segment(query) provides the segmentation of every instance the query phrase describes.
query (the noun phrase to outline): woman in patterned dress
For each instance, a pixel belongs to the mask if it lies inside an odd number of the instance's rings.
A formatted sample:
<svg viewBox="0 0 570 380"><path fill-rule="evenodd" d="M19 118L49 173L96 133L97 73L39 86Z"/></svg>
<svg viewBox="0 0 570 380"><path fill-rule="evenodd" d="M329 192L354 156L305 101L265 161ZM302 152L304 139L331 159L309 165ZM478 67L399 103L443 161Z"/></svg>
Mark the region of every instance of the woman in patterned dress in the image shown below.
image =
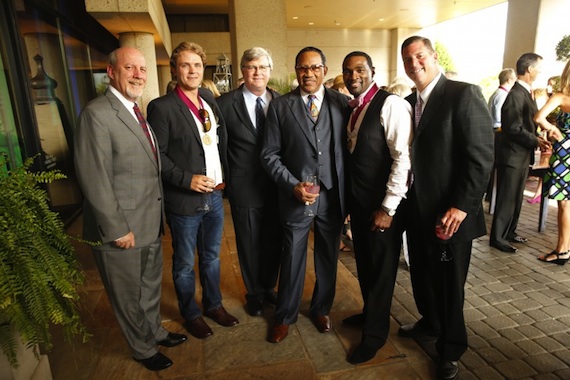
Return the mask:
<svg viewBox="0 0 570 380"><path fill-rule="evenodd" d="M550 166L544 178L543 185L543 191L548 193L548 198L558 200L558 240L556 249L550 253L539 256L539 260L560 265L566 264L570 257L570 129L570 61L568 61L561 75L561 92L553 94L546 103L535 116L534 120L542 129L548 131L548 138L553 144L553 151L550 161ZM558 107L560 107L556 120L556 126L546 120L548 115Z"/></svg>

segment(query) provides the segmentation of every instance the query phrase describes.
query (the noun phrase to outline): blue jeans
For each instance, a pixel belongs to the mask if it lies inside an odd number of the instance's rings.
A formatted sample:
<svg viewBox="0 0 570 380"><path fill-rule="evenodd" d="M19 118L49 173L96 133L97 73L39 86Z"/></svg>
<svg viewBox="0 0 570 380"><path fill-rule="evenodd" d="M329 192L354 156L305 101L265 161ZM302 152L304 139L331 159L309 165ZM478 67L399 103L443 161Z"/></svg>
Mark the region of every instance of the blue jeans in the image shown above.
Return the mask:
<svg viewBox="0 0 570 380"><path fill-rule="evenodd" d="M196 247L197 247L200 282L202 286L202 304L205 310L210 311L222 306L222 297L220 289L220 263L219 256L224 218L222 195L221 191L214 191L211 195L212 211L202 212L194 216L180 215L169 211L167 217L172 236L173 254L173 280L178 299L180 312L184 319L188 321L201 317L201 311L195 300L195 274L194 267Z"/></svg>

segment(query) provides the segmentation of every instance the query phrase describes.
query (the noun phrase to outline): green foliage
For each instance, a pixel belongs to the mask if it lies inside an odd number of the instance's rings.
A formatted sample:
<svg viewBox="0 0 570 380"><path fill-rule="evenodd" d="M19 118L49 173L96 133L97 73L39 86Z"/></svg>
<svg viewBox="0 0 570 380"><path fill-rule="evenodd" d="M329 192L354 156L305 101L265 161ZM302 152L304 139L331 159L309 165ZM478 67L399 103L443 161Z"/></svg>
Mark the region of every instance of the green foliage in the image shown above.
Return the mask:
<svg viewBox="0 0 570 380"><path fill-rule="evenodd" d="M57 171L33 173L28 170L34 159L28 158L22 167L0 172L0 258L0 346L13 367L17 367L15 330L20 336L27 347L35 347L39 343L48 351L51 347L50 325L61 325L68 340L74 335L80 334L85 342L88 336L78 313L80 299L76 288L83 282L84 277L78 266L73 247L58 214L49 209L47 193L40 185L66 177ZM7 166L7 158L0 156L0 168Z"/></svg>
<svg viewBox="0 0 570 380"><path fill-rule="evenodd" d="M557 62L558 61L565 61L569 59L570 59L570 35L565 35L558 43L555 49Z"/></svg>
<svg viewBox="0 0 570 380"><path fill-rule="evenodd" d="M287 77L283 78L273 78L275 77L270 78L269 82L268 83L268 87L276 91L280 94L282 95L287 93L291 91L291 84L296 78L295 74L291 74Z"/></svg>
<svg viewBox="0 0 570 380"><path fill-rule="evenodd" d="M452 71L456 71L455 65L446 47L442 44L436 41L434 48L438 56L438 64L442 67L444 72Z"/></svg>

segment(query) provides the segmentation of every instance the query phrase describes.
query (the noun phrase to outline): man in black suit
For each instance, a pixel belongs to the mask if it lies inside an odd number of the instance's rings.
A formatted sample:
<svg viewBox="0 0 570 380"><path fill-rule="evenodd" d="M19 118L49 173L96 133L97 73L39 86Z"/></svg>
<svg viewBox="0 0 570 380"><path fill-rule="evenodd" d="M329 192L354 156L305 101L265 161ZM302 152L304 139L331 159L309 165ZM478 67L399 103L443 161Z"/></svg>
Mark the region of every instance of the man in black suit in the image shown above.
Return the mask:
<svg viewBox="0 0 570 380"><path fill-rule="evenodd" d="M261 144L265 121L265 117L270 101L279 95L267 87L273 64L270 54L260 46L245 50L241 59L241 70L245 83L237 89L222 95L217 101L225 121L228 133L228 157L229 171L227 192L230 202L242 277L246 288L246 311L253 316L261 316L263 309L263 302L276 303L276 295L274 290L277 280L282 243L282 234L277 201L277 187L261 166L260 158Z"/></svg>
<svg viewBox="0 0 570 380"><path fill-rule="evenodd" d="M310 318L321 333L331 331L329 313L334 299L340 235L345 214L345 181L344 164L346 148L346 127L350 110L347 97L335 90L325 89L322 83L327 72L326 59L322 51L314 47L306 47L297 54L295 68L299 85L297 89L272 101L269 105L261 154L262 165L279 188L279 204L284 233L278 296L275 318L268 341L278 343L287 337L289 325L296 322L300 306L304 283L308 239L311 226L314 222L314 256L316 279L310 310ZM317 183L308 182L304 179L313 173L318 176ZM311 193L310 185L320 185L320 194ZM314 212L314 216L305 215L309 208Z"/></svg>
<svg viewBox="0 0 570 380"><path fill-rule="evenodd" d="M417 308L422 317L416 324L400 326L399 334L406 337L414 337L424 334L439 335L436 346L439 357L437 378L454 379L458 372L458 360L467 348L467 335L463 312L464 288L469 266L473 239L486 233L482 201L493 163L493 134L491 118L485 101L478 86L447 79L440 71L436 53L429 39L418 36L411 36L402 43L401 53L407 76L416 84L417 91L406 98L414 108L415 131L411 154L412 160L412 184L404 204L407 223L411 278Z"/></svg>
<svg viewBox="0 0 570 380"><path fill-rule="evenodd" d="M356 99L350 102L355 107L347 127L349 158L349 209L359 281L364 303L363 313L354 315L344 320L345 324L364 327L361 343L349 356L348 361L354 364L362 363L372 359L387 340L390 324L390 309L400 255L402 232L401 214L396 212L401 201L406 195L411 164L409 151L412 138L412 118L410 104L400 97L381 90L373 80L375 72L371 57L364 52L356 51L346 55L342 65L344 82L348 90Z"/></svg>
<svg viewBox="0 0 570 380"><path fill-rule="evenodd" d="M198 252L200 281L202 285L202 303L205 315L223 326L233 326L239 322L223 308L220 286L220 262L219 258L224 218L222 191L225 186L224 175L227 171L227 131L213 95L209 90L200 88L206 61L206 54L200 46L194 43L182 42L173 51L170 62L171 68L176 77L177 85L173 91L151 102L148 107L148 118L157 136L162 163L162 175L164 186L166 216L171 231L173 250L173 280L178 299L180 312L185 320L185 326L192 335L201 340L214 334L204 320L195 299L195 278L194 265L196 248Z"/></svg>
<svg viewBox="0 0 570 380"><path fill-rule="evenodd" d="M522 205L524 189L528 175L529 167L534 161L533 151L537 148L546 149L550 144L541 137L537 136L537 126L534 122L533 117L538 111L536 103L531 95L531 86L542 70L542 57L534 53L525 53L517 61L516 67L517 75L517 81L507 96L501 110L501 130L497 135L496 157L497 177L497 183L496 204L490 238L490 245L504 252L514 253L518 250L509 243L526 243L527 239L518 235L516 231Z"/></svg>

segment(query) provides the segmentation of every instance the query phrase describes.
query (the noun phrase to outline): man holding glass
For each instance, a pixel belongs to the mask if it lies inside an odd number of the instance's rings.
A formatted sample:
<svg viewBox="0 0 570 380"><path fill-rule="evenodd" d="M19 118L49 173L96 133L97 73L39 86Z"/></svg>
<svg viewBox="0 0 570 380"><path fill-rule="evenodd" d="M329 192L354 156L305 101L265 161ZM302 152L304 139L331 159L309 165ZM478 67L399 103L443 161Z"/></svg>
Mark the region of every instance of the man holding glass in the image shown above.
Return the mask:
<svg viewBox="0 0 570 380"><path fill-rule="evenodd" d="M347 97L336 91L323 88L323 78L327 75L326 58L322 51L314 47L305 47L297 54L295 67L299 88L272 101L269 105L261 154L262 165L279 188L280 217L283 225L283 247L277 304L273 326L270 331L268 341L278 343L287 337L289 325L296 322L302 297L306 265L307 244L311 226L314 222L314 257L316 280L310 308L310 317L320 333L331 331L329 313L334 299L340 235L345 214L345 184L344 162L346 154L346 126L350 112ZM317 175L317 180L306 181L308 175ZM319 188L316 194L309 191Z"/></svg>
<svg viewBox="0 0 570 380"><path fill-rule="evenodd" d="M214 334L202 317L202 313L195 300L195 274L194 270L195 250L198 250L200 281L202 285L202 303L205 315L222 326L234 326L239 322L223 308L220 286L220 263L219 256L224 217L222 194L224 187L224 176L226 165L227 133L213 95L209 90L200 88L207 56L198 44L183 42L174 49L169 64L178 84L172 92L151 102L148 107L148 119L156 134L160 149L167 221L171 230L173 249L173 278L181 313L185 321L185 326L192 335L200 339L204 339Z"/></svg>

